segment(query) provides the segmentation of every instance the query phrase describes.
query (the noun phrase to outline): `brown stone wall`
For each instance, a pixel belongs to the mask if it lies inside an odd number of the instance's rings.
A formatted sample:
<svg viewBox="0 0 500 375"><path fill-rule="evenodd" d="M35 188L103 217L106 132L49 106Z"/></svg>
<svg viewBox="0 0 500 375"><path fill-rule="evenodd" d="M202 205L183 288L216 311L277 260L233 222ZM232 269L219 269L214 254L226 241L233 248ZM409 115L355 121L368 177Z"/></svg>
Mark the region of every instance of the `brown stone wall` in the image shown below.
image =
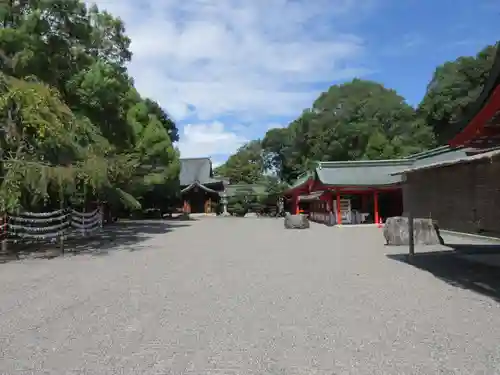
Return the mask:
<svg viewBox="0 0 500 375"><path fill-rule="evenodd" d="M500 160L483 159L473 163L461 164L413 172L407 175L407 179L403 189L403 201L405 213L411 210L414 217L431 218L438 221L440 228L469 233L481 233L488 235L500 236Z"/></svg>

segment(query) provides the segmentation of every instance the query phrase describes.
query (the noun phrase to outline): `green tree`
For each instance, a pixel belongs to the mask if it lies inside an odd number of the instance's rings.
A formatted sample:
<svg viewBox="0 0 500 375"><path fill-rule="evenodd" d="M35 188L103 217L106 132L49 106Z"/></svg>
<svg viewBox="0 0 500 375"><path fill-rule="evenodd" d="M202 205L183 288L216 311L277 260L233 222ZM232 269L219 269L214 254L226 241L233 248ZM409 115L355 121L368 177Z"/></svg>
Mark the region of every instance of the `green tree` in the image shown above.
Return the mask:
<svg viewBox="0 0 500 375"><path fill-rule="evenodd" d="M63 190L65 195L74 194L76 190L88 192L87 199L100 199L138 209L142 203L154 201L150 195L159 194L162 199L173 196L178 188L179 156L172 143L179 139L175 124L156 102L140 96L127 73L125 64L131 60L130 39L126 36L122 21L94 6L89 8L80 0L11 0L0 4L0 103L4 124L9 124L1 135L2 151L0 162L3 208L8 209L54 195L54 190ZM43 170L43 178L37 181L31 176Z"/></svg>
<svg viewBox="0 0 500 375"><path fill-rule="evenodd" d="M231 184L240 184L238 183L251 184L261 181L264 168L264 164L262 156L262 148L259 140L254 140L239 148L235 154L230 156L227 162L215 169L215 173L228 179Z"/></svg>
<svg viewBox="0 0 500 375"><path fill-rule="evenodd" d="M449 124L461 120L468 105L476 100L480 94L487 79L495 57L497 47L490 45L481 50L476 56L472 56L460 57L454 61L447 62L437 68L429 84L424 98L418 108L418 112L423 121L432 127L439 143L444 144L447 140L446 129Z"/></svg>
<svg viewBox="0 0 500 375"><path fill-rule="evenodd" d="M282 180L291 182L299 175L313 166L316 161L343 161L367 159L384 159L401 157L430 148L435 144L431 128L417 117L414 109L397 93L375 82L356 79L351 82L333 86L319 96L310 109L305 110L299 118L291 122L287 129L275 129L268 132L263 140L264 158L270 166L274 167Z"/></svg>

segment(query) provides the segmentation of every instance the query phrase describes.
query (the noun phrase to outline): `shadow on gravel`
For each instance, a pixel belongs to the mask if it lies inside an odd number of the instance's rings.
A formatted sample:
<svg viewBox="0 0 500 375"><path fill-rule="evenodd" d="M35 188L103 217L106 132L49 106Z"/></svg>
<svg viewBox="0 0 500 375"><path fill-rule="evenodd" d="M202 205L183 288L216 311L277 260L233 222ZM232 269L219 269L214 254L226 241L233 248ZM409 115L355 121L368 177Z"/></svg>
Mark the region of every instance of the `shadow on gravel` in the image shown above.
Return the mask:
<svg viewBox="0 0 500 375"><path fill-rule="evenodd" d="M147 248L141 243L157 235L166 233L183 228L189 227L193 224L188 222L157 220L125 220L105 226L101 232L83 237L68 239L64 242L64 255L70 255L89 254L99 256L107 255L113 251L137 251ZM51 259L62 255L60 243L56 242L34 243L21 242L17 243L9 244L9 252L14 255L17 255L19 259L28 258L44 258Z"/></svg>
<svg viewBox="0 0 500 375"><path fill-rule="evenodd" d="M446 244L455 251L439 251L427 253L416 253L412 259L409 258L407 253L403 254L387 254L386 256L391 259L409 264L420 269L431 273L436 277L454 286L471 290L491 298L500 303L500 267L497 260L496 264L491 261L488 265L488 257L498 259L500 256L500 245L464 245Z"/></svg>

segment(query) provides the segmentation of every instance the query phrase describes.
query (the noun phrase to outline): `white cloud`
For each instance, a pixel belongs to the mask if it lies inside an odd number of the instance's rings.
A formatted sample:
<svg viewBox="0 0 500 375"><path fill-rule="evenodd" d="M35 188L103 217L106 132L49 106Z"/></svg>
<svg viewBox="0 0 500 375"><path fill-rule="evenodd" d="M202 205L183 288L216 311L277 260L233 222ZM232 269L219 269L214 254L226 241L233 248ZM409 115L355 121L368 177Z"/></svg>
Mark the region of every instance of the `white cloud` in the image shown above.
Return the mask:
<svg viewBox="0 0 500 375"><path fill-rule="evenodd" d="M181 157L196 157L226 155L234 153L239 147L248 142L248 139L238 135L233 132L226 130L224 124L217 122L213 122L208 124L188 124L184 126L181 138L177 145L181 153Z"/></svg>
<svg viewBox="0 0 500 375"><path fill-rule="evenodd" d="M229 135L223 124L215 122L223 116L236 118L249 122L267 124L270 117L292 117L297 115L317 97L318 89L314 84L352 78L365 72L356 63L364 51L363 40L357 36L340 30L346 19L358 16L360 11L369 6L374 0L145 0L95 0L98 6L123 19L132 42L133 60L129 68L140 92L155 99L178 121L192 118L212 125L187 125L180 143L184 156L217 150L205 141L201 142L201 131L207 131L207 138L224 134L238 145L239 137L235 134ZM227 139L225 149L234 149ZM204 144L197 150L196 144Z"/></svg>
<svg viewBox="0 0 500 375"><path fill-rule="evenodd" d="M130 68L141 91L154 94L155 98L181 118L186 115L186 104L192 104L203 118L212 118L226 112L251 112L258 116L263 112L275 115L298 113L315 95L308 89L294 87L295 83L348 78L358 73L357 69L346 67L344 63L356 58L362 50L363 41L355 36L338 32L328 25L367 4L370 0L317 0L313 1L271 0L149 0L138 2L134 0L97 0L99 6L123 18L132 41L133 61Z"/></svg>

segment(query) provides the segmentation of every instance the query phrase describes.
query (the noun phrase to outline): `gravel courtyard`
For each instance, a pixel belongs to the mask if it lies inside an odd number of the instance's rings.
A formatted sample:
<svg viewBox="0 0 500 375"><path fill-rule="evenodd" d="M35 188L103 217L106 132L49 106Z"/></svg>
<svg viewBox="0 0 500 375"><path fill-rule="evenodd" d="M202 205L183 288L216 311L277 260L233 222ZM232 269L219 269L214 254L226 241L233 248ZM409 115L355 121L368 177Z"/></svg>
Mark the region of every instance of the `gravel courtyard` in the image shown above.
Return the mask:
<svg viewBox="0 0 500 375"><path fill-rule="evenodd" d="M296 231L284 230L282 221L274 219L236 219L207 218L187 224L173 223L166 233L165 226L136 242L96 255L67 256L50 260L26 260L0 265L0 374L7 374L270 374L292 375L327 374L500 374L500 305L486 276L497 271L487 268L455 277L455 272L467 269L457 258L450 269L442 254L435 258L441 266L426 269L429 259L414 265L406 264L400 254L407 249L385 247L380 228L328 228L314 223L310 230Z"/></svg>

